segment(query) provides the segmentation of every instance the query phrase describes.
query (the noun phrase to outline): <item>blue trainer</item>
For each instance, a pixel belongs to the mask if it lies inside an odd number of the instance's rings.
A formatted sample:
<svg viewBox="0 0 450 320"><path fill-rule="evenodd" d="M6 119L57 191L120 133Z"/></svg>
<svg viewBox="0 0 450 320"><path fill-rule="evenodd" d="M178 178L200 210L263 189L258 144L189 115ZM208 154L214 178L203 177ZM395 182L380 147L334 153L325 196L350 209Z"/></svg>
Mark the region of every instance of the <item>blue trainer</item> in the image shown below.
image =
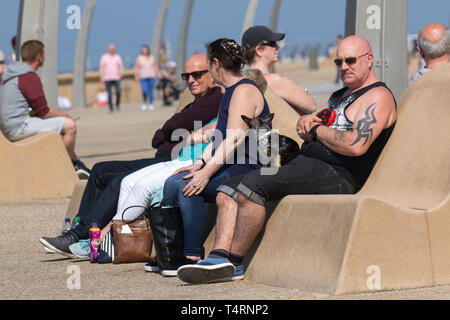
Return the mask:
<svg viewBox="0 0 450 320"><path fill-rule="evenodd" d="M178 268L177 273L178 278L183 281L188 283L197 284L208 283L213 282L228 281L232 280L235 273L235 267L228 259L224 258L211 258L209 257L205 259L200 261L195 264L185 265ZM243 277L243 267L241 276Z"/></svg>
<svg viewBox="0 0 450 320"><path fill-rule="evenodd" d="M244 278L244 269L242 265L234 265L235 269L235 271L231 279L232 280L243 280Z"/></svg>
<svg viewBox="0 0 450 320"><path fill-rule="evenodd" d="M89 258L90 250L90 240L88 239L82 239L77 242L69 246L69 250L78 258L85 259L85 258Z"/></svg>

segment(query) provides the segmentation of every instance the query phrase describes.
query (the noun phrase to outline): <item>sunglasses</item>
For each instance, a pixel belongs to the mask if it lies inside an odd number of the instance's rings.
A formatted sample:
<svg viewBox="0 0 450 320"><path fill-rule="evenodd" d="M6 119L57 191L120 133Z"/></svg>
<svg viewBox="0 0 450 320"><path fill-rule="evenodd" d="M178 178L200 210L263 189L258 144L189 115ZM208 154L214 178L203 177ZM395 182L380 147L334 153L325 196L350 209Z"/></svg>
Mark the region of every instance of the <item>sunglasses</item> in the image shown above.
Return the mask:
<svg viewBox="0 0 450 320"><path fill-rule="evenodd" d="M265 40L263 41L259 44L257 45L262 46L269 46L275 48L279 47L277 46L279 45L275 42L277 41L267 41Z"/></svg>
<svg viewBox="0 0 450 320"><path fill-rule="evenodd" d="M189 73L182 73L181 76L183 80L187 81L191 75L195 80L197 80L204 74L208 72L208 70L202 70L200 71L196 71Z"/></svg>
<svg viewBox="0 0 450 320"><path fill-rule="evenodd" d="M370 53L371 52L368 52L364 54L359 56L354 57L350 57L343 59L338 58L334 60L334 62L339 68L342 64L344 60L347 65L352 65L356 63L358 59Z"/></svg>

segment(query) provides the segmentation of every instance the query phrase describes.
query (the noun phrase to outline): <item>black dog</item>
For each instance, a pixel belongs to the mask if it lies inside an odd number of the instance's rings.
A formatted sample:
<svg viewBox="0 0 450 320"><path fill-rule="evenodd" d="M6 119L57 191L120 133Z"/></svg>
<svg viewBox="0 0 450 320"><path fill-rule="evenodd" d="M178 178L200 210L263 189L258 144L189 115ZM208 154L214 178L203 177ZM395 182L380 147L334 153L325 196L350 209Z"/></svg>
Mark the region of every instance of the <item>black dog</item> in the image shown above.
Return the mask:
<svg viewBox="0 0 450 320"><path fill-rule="evenodd" d="M267 117L263 118L258 117L251 119L242 114L241 117L248 127L256 131L256 137L259 151L262 155L275 161L277 167L285 165L301 153L298 143L294 140L286 136L273 132L270 125L274 117L274 113L270 113ZM264 166L269 167L273 161L268 162L264 161ZM278 159L271 159L275 157Z"/></svg>

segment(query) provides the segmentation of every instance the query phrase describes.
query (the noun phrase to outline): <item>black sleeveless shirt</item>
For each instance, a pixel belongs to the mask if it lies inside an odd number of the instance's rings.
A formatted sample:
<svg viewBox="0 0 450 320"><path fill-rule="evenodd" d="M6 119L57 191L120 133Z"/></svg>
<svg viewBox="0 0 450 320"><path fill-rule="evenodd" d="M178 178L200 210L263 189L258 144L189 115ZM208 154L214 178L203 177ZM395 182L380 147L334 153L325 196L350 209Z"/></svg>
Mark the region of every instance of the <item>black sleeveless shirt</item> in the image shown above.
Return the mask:
<svg viewBox="0 0 450 320"><path fill-rule="evenodd" d="M371 145L365 154L361 156L347 156L334 152L317 140L303 143L301 153L305 156L319 159L329 164L344 178L355 187L357 191L361 189L371 172L380 154L392 133L396 123L383 130ZM326 106L336 111L336 118L334 122L330 127L341 131L353 131L353 122L346 117L345 112L350 105L362 95L368 91L376 87L382 86L390 90L383 82L377 82L373 84L356 91L349 95L343 96L348 88L345 87L333 93Z"/></svg>
<svg viewBox="0 0 450 320"><path fill-rule="evenodd" d="M242 154L239 151L235 150L232 161L232 163L225 163L219 171L226 170L232 176L241 175L254 170L261 168L262 166L258 152L256 140L250 135L246 135L244 143L245 150ZM247 78L244 78L226 89L220 104L216 130L220 132L220 137L223 139L216 139L216 134L212 137L213 145L212 154L214 155L221 142L226 138L227 134L228 113L232 96L235 90L239 85L246 84L251 84L260 90L264 100L264 107L258 117L267 117L270 113L269 106L263 94L257 85L251 80Z"/></svg>

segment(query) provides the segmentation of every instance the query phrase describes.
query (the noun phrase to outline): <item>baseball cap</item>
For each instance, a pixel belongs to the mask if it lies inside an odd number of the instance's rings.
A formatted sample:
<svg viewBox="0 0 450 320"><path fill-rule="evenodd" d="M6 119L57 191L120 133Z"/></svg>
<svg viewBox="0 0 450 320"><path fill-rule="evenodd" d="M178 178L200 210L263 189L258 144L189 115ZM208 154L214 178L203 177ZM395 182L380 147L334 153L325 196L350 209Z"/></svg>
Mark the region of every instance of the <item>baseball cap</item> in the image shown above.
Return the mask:
<svg viewBox="0 0 450 320"><path fill-rule="evenodd" d="M249 28L243 33L241 41L242 47L246 49L254 47L262 41L279 41L284 39L286 33L276 33L266 27L261 25L257 25Z"/></svg>

